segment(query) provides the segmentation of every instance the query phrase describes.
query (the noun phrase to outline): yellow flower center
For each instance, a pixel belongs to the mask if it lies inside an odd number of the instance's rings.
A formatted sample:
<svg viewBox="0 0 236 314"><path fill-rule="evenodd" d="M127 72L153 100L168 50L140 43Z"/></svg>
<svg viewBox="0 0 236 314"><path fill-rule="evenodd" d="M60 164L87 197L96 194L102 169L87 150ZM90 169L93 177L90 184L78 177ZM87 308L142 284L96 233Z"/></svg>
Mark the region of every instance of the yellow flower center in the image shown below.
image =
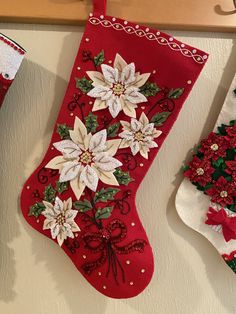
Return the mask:
<svg viewBox="0 0 236 314"><path fill-rule="evenodd" d="M119 96L123 94L124 94L125 90L125 89L124 85L120 83L115 83L117 84L114 84L112 89L114 94L118 96Z"/></svg>
<svg viewBox="0 0 236 314"><path fill-rule="evenodd" d="M143 141L145 137L143 133L139 131L134 134L134 139L138 141Z"/></svg>
<svg viewBox="0 0 236 314"><path fill-rule="evenodd" d="M90 164L92 161L92 154L88 151L86 151L82 153L79 158L79 161L84 164Z"/></svg>
<svg viewBox="0 0 236 314"><path fill-rule="evenodd" d="M214 143L216 144L212 144L210 148L214 151L217 151L219 148L218 144Z"/></svg>
<svg viewBox="0 0 236 314"><path fill-rule="evenodd" d="M204 174L204 169L202 168L198 168L196 171L197 175L199 175L200 176Z"/></svg>
<svg viewBox="0 0 236 314"><path fill-rule="evenodd" d="M224 198L228 196L228 195L227 191L221 191L220 194L221 197Z"/></svg>
<svg viewBox="0 0 236 314"><path fill-rule="evenodd" d="M57 224L61 225L65 225L64 224L66 221L65 216L63 214L59 214L56 218L56 220Z"/></svg>

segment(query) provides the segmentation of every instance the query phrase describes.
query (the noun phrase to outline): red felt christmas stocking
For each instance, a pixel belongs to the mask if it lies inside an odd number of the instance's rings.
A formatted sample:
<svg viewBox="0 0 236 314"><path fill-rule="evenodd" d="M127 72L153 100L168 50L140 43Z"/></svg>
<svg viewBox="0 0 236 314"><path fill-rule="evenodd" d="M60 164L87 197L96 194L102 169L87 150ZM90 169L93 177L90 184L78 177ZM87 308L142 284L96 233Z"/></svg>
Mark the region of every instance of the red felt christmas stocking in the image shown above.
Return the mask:
<svg viewBox="0 0 236 314"><path fill-rule="evenodd" d="M135 203L136 191L178 115L183 103L193 86L207 59L207 55L201 51L184 44L163 33L113 17L105 16L105 1L96 0L94 4L94 13L90 15L72 72L69 84L56 124L48 150L41 164L27 181L22 191L21 204L24 217L32 227L59 244L85 278L101 293L114 298L129 298L137 295L148 285L153 273L153 257L152 250L145 231L138 216Z"/></svg>
<svg viewBox="0 0 236 314"><path fill-rule="evenodd" d="M0 33L0 108L1 106L4 98L9 88L13 81L18 70L23 59L25 54L25 50L13 41L4 35Z"/></svg>

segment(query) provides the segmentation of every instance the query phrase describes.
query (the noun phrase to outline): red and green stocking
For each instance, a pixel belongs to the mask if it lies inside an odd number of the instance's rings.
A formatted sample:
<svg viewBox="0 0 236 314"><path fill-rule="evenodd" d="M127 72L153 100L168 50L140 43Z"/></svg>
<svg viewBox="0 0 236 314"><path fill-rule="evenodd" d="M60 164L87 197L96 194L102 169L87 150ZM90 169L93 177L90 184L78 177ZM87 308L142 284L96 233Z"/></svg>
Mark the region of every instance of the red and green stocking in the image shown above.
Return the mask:
<svg viewBox="0 0 236 314"><path fill-rule="evenodd" d="M154 267L152 250L145 231L137 213L135 201L136 192L140 184L177 117L183 103L193 86L207 59L207 55L200 51L182 43L163 33L116 18L105 15L105 1L94 1L94 13L90 15L75 62L66 94L59 114L48 150L40 165L26 182L22 192L21 203L23 215L31 226L60 245L81 273L99 292L114 298L128 298L139 294L148 284L151 279Z"/></svg>

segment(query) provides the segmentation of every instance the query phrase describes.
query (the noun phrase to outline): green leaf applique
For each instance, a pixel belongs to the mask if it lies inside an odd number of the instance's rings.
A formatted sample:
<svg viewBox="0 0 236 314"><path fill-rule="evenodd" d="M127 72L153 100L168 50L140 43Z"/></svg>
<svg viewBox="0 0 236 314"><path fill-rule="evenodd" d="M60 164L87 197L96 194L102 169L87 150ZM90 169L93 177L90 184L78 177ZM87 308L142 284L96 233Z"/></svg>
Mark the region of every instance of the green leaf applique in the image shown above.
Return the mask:
<svg viewBox="0 0 236 314"><path fill-rule="evenodd" d="M67 139L71 138L70 137L69 130L71 129L65 124L58 124L57 127L57 132L60 136L62 140Z"/></svg>
<svg viewBox="0 0 236 314"><path fill-rule="evenodd" d="M127 185L134 180L130 177L129 172L125 172L120 169L121 168L116 168L115 172L113 173L117 180L119 184L123 185Z"/></svg>
<svg viewBox="0 0 236 314"><path fill-rule="evenodd" d="M183 94L184 90L184 88L180 88L174 89L172 88L169 92L167 96L168 98L173 99L177 99Z"/></svg>
<svg viewBox="0 0 236 314"><path fill-rule="evenodd" d="M120 126L120 122L113 124L108 127L107 130L107 137L109 138L113 138L117 136L117 132L119 131Z"/></svg>
<svg viewBox="0 0 236 314"><path fill-rule="evenodd" d="M51 184L49 185L45 188L44 195L44 200L48 202L53 203L55 200L56 195L56 191L52 186Z"/></svg>
<svg viewBox="0 0 236 314"><path fill-rule="evenodd" d="M154 123L155 127L160 126L162 126L167 119L171 113L172 112L159 112L153 116L150 121L150 122Z"/></svg>
<svg viewBox="0 0 236 314"><path fill-rule="evenodd" d="M95 218L99 220L102 219L106 219L110 217L111 215L111 213L113 209L112 207L104 207L106 208L100 209L100 208L96 211Z"/></svg>
<svg viewBox="0 0 236 314"><path fill-rule="evenodd" d="M94 201L95 203L100 202L106 202L112 200L114 200L114 197L120 190L116 188L105 188L107 189L102 188L101 190L96 192L95 194Z"/></svg>
<svg viewBox="0 0 236 314"><path fill-rule="evenodd" d="M93 83L92 80L89 80L85 77L84 77L80 79L78 78L76 78L76 88L78 88L85 94L86 94L93 88L92 83Z"/></svg>
<svg viewBox="0 0 236 314"><path fill-rule="evenodd" d="M161 89L155 84L157 83L153 83L148 81L148 82L145 83L140 89L140 91L145 97L156 96L156 95Z"/></svg>
<svg viewBox="0 0 236 314"><path fill-rule="evenodd" d="M73 205L75 208L76 209L79 211L84 213L92 209L92 204L86 199L82 200L84 201L75 201L73 204Z"/></svg>
<svg viewBox="0 0 236 314"><path fill-rule="evenodd" d="M105 60L104 54L104 50L103 50L99 52L99 54L94 57L94 63L96 67L97 67L102 64Z"/></svg>
<svg viewBox="0 0 236 314"><path fill-rule="evenodd" d="M85 117L85 123L88 133L92 133L96 132L97 126L98 128L97 116L93 114L90 111L87 117Z"/></svg>
<svg viewBox="0 0 236 314"><path fill-rule="evenodd" d="M45 209L45 207L43 203L39 202L37 202L37 203L30 207L29 213L28 214L29 216L33 216L37 218L38 218Z"/></svg>
<svg viewBox="0 0 236 314"><path fill-rule="evenodd" d="M56 184L56 189L58 192L60 194L67 190L68 190L69 183L67 182L63 182L57 181Z"/></svg>

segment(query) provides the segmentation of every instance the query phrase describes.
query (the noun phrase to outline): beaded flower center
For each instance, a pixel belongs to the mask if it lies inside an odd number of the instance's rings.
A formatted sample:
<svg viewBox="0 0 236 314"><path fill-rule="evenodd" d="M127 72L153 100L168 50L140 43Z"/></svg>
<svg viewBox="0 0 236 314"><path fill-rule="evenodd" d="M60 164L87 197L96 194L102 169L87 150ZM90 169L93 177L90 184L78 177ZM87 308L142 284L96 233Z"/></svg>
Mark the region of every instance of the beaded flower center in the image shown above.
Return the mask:
<svg viewBox="0 0 236 314"><path fill-rule="evenodd" d="M63 214L59 214L56 218L56 220L57 224L61 225L65 225L64 224L66 221L65 216Z"/></svg>
<svg viewBox="0 0 236 314"><path fill-rule="evenodd" d="M220 194L221 197L224 198L228 196L228 195L227 191L221 191Z"/></svg>
<svg viewBox="0 0 236 314"><path fill-rule="evenodd" d="M196 171L197 175L202 176L200 175L204 175L204 169L202 168L198 168Z"/></svg>
<svg viewBox="0 0 236 314"><path fill-rule="evenodd" d="M124 94L125 90L125 86L121 83L117 83L113 85L112 89L114 94L118 96L119 96L123 94Z"/></svg>
<svg viewBox="0 0 236 314"><path fill-rule="evenodd" d="M80 155L79 160L81 163L86 164L86 165L91 163L92 161L93 156L92 155L89 151L86 151L84 152Z"/></svg>
<svg viewBox="0 0 236 314"><path fill-rule="evenodd" d="M218 144L214 143L215 144L212 144L210 148L214 151L217 151L219 148Z"/></svg>
<svg viewBox="0 0 236 314"><path fill-rule="evenodd" d="M134 139L138 141L143 141L145 137L143 133L139 131L134 134Z"/></svg>

